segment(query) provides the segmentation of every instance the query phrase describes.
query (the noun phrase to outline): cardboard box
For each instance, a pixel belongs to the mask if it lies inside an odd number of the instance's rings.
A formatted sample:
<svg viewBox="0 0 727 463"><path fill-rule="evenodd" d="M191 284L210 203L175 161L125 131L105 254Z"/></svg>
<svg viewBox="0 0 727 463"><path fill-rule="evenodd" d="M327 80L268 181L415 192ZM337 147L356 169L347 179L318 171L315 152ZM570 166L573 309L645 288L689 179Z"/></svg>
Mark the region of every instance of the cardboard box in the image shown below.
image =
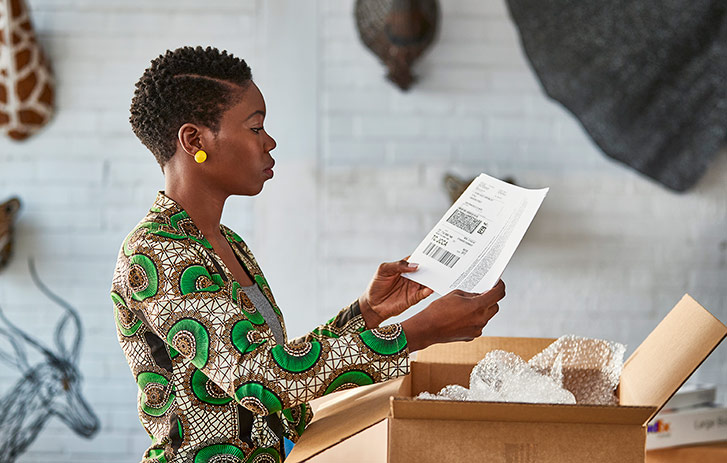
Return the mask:
<svg viewBox="0 0 727 463"><path fill-rule="evenodd" d="M727 442L723 442L718 444L694 446L665 449L647 451L646 455L646 463L722 463L727 462Z"/></svg>
<svg viewBox="0 0 727 463"><path fill-rule="evenodd" d="M645 462L646 425L727 334L727 327L686 294L681 300L625 363L619 388L620 406L601 406L414 400L421 391L437 392L444 385L457 383L467 387L471 368L491 350L502 349L516 353L527 360L550 344L554 339L482 337L467 343L438 344L419 352L416 361L411 361L411 374L388 382L345 391L320 406L314 420L296 445L286 461L296 462L445 462L449 461L528 462Z"/></svg>
<svg viewBox="0 0 727 463"><path fill-rule="evenodd" d="M647 437L646 446L647 450L713 442L727 441L727 407L701 407L666 413L660 413L647 425Z"/></svg>

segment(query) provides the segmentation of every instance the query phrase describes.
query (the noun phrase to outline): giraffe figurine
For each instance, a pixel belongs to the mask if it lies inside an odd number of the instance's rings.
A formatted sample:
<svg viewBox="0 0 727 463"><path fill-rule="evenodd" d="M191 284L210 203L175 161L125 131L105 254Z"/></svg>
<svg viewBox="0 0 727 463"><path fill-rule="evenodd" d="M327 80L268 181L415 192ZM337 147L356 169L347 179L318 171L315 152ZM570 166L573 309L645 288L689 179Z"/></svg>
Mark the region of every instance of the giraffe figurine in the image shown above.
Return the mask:
<svg viewBox="0 0 727 463"><path fill-rule="evenodd" d="M27 6L24 0L0 0L0 128L13 140L23 140L38 130L50 120L53 110L54 95L52 74L48 63L42 50L35 37Z"/></svg>

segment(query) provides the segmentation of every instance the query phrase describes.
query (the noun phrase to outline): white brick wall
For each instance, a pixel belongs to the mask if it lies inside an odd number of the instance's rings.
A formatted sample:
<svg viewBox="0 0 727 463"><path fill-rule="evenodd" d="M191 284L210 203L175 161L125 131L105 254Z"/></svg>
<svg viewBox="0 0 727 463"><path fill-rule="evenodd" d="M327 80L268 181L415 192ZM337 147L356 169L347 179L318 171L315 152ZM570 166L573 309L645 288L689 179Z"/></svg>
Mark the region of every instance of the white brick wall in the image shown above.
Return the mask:
<svg viewBox="0 0 727 463"><path fill-rule="evenodd" d="M53 121L41 133L21 144L0 138L0 201L15 193L24 202L17 228L15 257L10 267L0 274L0 304L11 319L49 344L61 310L42 296L30 281L26 260L34 255L39 272L48 285L77 307L83 317L85 336L80 362L84 396L101 420L101 430L91 441L78 437L57 418L53 418L19 462L137 462L150 442L136 416L136 386L117 342L109 297L110 279L121 240L147 210L158 189L163 188L163 178L154 159L136 139L128 125L128 110L135 82L153 57L167 49L189 44L210 44L231 50L249 60L255 70L260 5L254 0L217 1L206 4L184 0L156 2L137 0L30 0L36 30L53 65L57 81L57 112ZM250 235L253 228L251 203L235 203L236 212L226 221L243 235ZM0 398L9 393L18 378L4 363L0 369Z"/></svg>
<svg viewBox="0 0 727 463"><path fill-rule="evenodd" d="M445 171L471 177L482 171L498 176L513 176L521 186L552 188L549 195L505 275L509 293L487 331L488 335L553 336L570 333L611 338L635 347L684 292L688 292L723 320L727 320L727 156L723 153L693 192L677 196L601 155L566 110L545 98L519 47L517 35L502 1L445 0L439 41L415 69L421 80L408 94L401 93L383 78L384 69L360 43L353 25L353 1L328 0L307 4L314 25L280 27L283 3L235 0L193 1L31 0L36 28L54 66L58 82L58 111L55 120L39 135L21 144L0 138L0 200L17 193L23 200L14 263L0 275L0 304L14 321L49 342L59 310L41 296L30 282L25 261L33 255L46 282L81 310L87 332L81 359L85 395L102 421L102 430L93 441L80 439L54 418L20 462L136 461L149 442L135 417L135 386L116 341L108 290L118 245L163 185L158 166L129 130L126 116L135 81L157 52L187 44L212 44L248 59L267 99L271 132L278 142L276 177L256 200L237 199L229 203L224 220L246 238L261 261L285 312L291 334L299 335L360 294L378 263L407 256L450 203L441 185ZM698 379L727 385L727 347L721 346L699 370ZM8 392L17 376L4 367L0 371L0 395ZM271 230L287 213L304 226Z"/></svg>
<svg viewBox="0 0 727 463"><path fill-rule="evenodd" d="M504 276L509 292L497 317L486 328L488 335L553 336L570 333L615 339L635 348L685 291L690 293L722 320L727 320L727 156L723 152L697 187L686 195L673 194L601 154L569 113L544 95L521 50L516 30L508 17L504 2L444 1L440 40L415 69L421 80L409 93L401 93L383 79L384 69L361 44L351 25L352 2L329 0L323 12L321 56L322 245L323 280L319 287L323 307L342 305L362 288L377 262L407 256L450 203L442 187L442 175L448 171L471 177L482 171L498 176L513 176L519 185L530 187L551 186L550 193ZM727 385L727 347L721 346L697 372L698 379Z"/></svg>

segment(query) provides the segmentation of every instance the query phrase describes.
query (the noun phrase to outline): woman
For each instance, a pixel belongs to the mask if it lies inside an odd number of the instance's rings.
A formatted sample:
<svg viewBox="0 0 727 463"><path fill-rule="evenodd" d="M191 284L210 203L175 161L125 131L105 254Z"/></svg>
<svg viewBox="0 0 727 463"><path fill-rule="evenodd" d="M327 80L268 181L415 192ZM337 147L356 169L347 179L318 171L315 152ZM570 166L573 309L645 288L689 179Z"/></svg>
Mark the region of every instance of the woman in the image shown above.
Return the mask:
<svg viewBox="0 0 727 463"><path fill-rule="evenodd" d="M433 291L399 275L417 270L405 260L381 264L364 295L302 339L288 341L282 316L264 276L243 239L219 222L225 200L232 195L256 196L273 174L274 161L270 154L277 144L264 129L265 102L245 62L219 50L185 47L156 58L137 83L130 118L134 132L157 158L165 177L165 190L159 193L149 213L126 238L120 250L112 290L118 338L140 390L138 399L140 420L152 440L143 462L278 461L283 458L283 436L295 442L313 416L306 401L340 389L382 381L408 373L408 353L435 343L471 339L480 335L485 324L498 310L497 302L504 296L504 283L481 295L453 291L402 323L380 324L430 295Z"/></svg>

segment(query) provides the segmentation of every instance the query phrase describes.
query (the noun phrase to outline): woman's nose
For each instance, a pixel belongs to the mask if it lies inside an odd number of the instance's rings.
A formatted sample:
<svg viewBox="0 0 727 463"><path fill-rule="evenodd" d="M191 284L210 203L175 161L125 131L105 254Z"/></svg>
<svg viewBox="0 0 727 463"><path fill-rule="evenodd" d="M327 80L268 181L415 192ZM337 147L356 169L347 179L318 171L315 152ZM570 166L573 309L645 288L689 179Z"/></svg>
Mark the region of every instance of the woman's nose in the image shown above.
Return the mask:
<svg viewBox="0 0 727 463"><path fill-rule="evenodd" d="M268 148L267 147L267 151L270 151L276 148L277 144L275 140L270 135L266 133L268 139L266 144Z"/></svg>

